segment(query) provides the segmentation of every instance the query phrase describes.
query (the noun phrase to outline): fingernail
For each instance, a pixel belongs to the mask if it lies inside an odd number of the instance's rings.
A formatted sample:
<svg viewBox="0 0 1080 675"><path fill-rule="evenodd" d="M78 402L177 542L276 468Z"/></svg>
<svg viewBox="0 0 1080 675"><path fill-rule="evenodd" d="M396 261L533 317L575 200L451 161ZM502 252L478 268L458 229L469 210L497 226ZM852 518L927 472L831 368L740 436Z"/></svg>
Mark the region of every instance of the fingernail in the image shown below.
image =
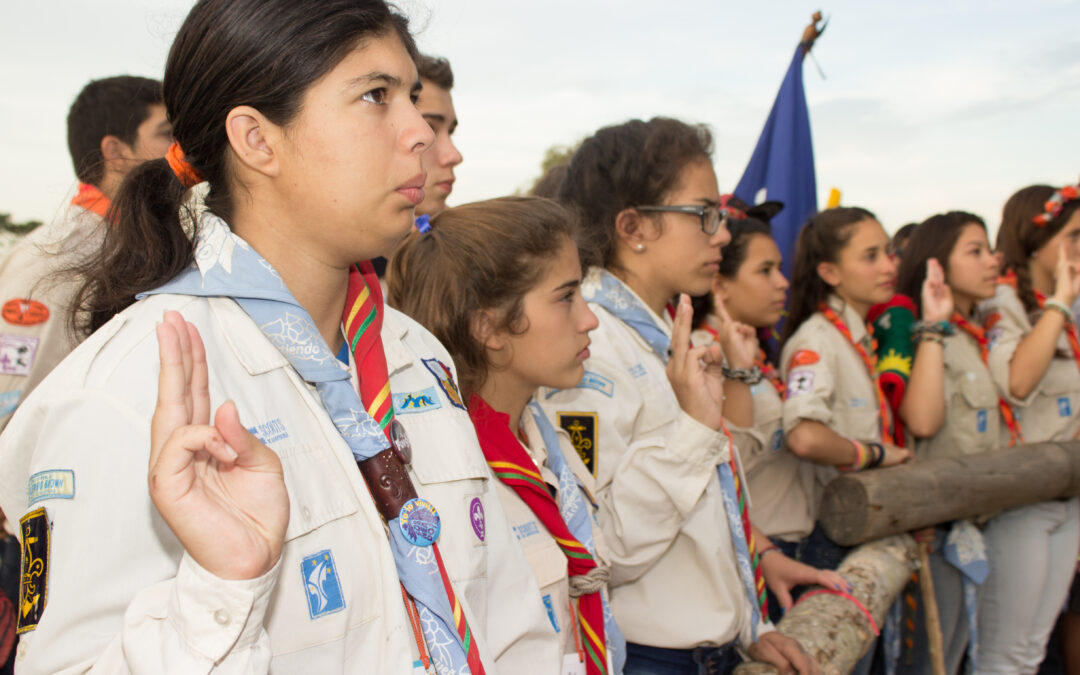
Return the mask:
<svg viewBox="0 0 1080 675"><path fill-rule="evenodd" d="M230 447L227 443L225 447L228 456L233 460L237 459L238 455L235 450Z"/></svg>

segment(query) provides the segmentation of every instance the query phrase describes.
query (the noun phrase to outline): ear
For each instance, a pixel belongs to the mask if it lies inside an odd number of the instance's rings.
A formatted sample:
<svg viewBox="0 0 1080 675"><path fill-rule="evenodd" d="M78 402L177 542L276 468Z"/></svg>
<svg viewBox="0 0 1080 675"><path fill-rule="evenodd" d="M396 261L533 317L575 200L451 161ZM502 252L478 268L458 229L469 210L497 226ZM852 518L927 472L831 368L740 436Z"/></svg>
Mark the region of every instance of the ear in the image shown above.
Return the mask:
<svg viewBox="0 0 1080 675"><path fill-rule="evenodd" d="M834 288L840 284L842 277L837 264L830 262L822 262L817 265L816 271L819 277L828 285Z"/></svg>
<svg viewBox="0 0 1080 675"><path fill-rule="evenodd" d="M281 127L271 122L257 110L249 106L239 106L229 111L226 120L226 130L230 146L238 162L256 172L275 178L280 172L279 153L275 151L280 149L285 139Z"/></svg>
<svg viewBox="0 0 1080 675"><path fill-rule="evenodd" d="M628 247L633 250L637 250L637 246L644 243L645 218L636 209L628 208L621 211L616 215L615 224L616 233L620 240Z"/></svg>
<svg viewBox="0 0 1080 675"><path fill-rule="evenodd" d="M715 274L712 281L711 289L713 293L726 303L730 298L730 283L721 274Z"/></svg>
<svg viewBox="0 0 1080 675"><path fill-rule="evenodd" d="M494 319L490 310L477 310L470 316L470 333L475 340L489 350L497 352L502 350L506 345L505 332L496 329Z"/></svg>
<svg viewBox="0 0 1080 675"><path fill-rule="evenodd" d="M100 150L104 160L107 163L127 158L133 154L129 146L114 135L106 135L101 139L100 146Z"/></svg>

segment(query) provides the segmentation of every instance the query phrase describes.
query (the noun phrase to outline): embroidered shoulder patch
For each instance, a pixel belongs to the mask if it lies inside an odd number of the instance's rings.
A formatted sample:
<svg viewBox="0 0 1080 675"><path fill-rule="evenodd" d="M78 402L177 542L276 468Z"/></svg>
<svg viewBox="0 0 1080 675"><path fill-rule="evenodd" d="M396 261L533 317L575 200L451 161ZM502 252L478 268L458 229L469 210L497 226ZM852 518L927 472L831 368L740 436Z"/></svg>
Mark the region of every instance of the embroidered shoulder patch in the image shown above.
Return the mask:
<svg viewBox="0 0 1080 675"><path fill-rule="evenodd" d="M0 338L0 373L6 375L25 376L29 375L39 344L39 338L31 336L14 335L2 334Z"/></svg>
<svg viewBox="0 0 1080 675"><path fill-rule="evenodd" d="M576 387L579 388L593 389L602 393L609 397L613 397L614 388L615 384L612 380L604 376L594 372L586 370L582 380Z"/></svg>
<svg viewBox="0 0 1080 675"><path fill-rule="evenodd" d="M647 374L647 372L643 364L639 363L629 368L629 374L636 379L643 377Z"/></svg>
<svg viewBox="0 0 1080 675"><path fill-rule="evenodd" d="M21 399L22 389L0 393L0 416L7 415L15 411Z"/></svg>
<svg viewBox="0 0 1080 675"><path fill-rule="evenodd" d="M792 357L788 366L789 370L797 367L811 365L820 362L820 357L816 352L807 349L803 349L795 352Z"/></svg>
<svg viewBox="0 0 1080 675"><path fill-rule="evenodd" d="M32 505L39 501L50 499L73 499L75 492L75 478L73 470L50 470L36 473L31 476L28 482L28 503Z"/></svg>
<svg viewBox="0 0 1080 675"><path fill-rule="evenodd" d="M442 408L442 403L434 386L420 391L399 393L393 394L393 407L396 414L409 414Z"/></svg>
<svg viewBox="0 0 1080 675"><path fill-rule="evenodd" d="M337 569L330 550L326 549L303 559L301 565L301 570L306 589L309 613L311 620L345 609L345 604Z"/></svg>
<svg viewBox="0 0 1080 675"><path fill-rule="evenodd" d="M20 519L22 546L21 574L19 600L17 630L20 634L34 629L38 624L46 605L50 548L50 529L47 515L44 506L28 513Z"/></svg>
<svg viewBox="0 0 1080 675"><path fill-rule="evenodd" d="M816 375L813 370L794 370L789 373L786 389L786 398L789 399L801 395L809 393L813 388L813 383Z"/></svg>
<svg viewBox="0 0 1080 675"><path fill-rule="evenodd" d="M8 323L13 325L30 326L43 323L48 320L50 313L47 307L40 302L24 298L15 298L5 302L0 310L0 316Z"/></svg>
<svg viewBox="0 0 1080 675"><path fill-rule="evenodd" d="M422 359L423 364L436 379L440 387L451 404L456 407L464 410L466 408L460 394L452 375L450 368L437 359Z"/></svg>
<svg viewBox="0 0 1080 675"><path fill-rule="evenodd" d="M596 413L558 411L556 414L557 418L557 424L569 434L574 447L584 464L594 477L596 476L596 430L598 418Z"/></svg>

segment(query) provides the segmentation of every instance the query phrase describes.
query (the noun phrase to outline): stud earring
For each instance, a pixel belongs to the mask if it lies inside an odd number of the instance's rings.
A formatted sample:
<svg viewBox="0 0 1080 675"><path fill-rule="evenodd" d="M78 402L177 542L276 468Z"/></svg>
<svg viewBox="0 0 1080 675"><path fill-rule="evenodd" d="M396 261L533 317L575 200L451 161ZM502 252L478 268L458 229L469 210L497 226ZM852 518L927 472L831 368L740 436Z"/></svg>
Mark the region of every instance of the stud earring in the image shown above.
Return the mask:
<svg viewBox="0 0 1080 675"><path fill-rule="evenodd" d="M636 245L636 249L638 252L642 252L644 249L644 245L639 243L639 244Z"/></svg>

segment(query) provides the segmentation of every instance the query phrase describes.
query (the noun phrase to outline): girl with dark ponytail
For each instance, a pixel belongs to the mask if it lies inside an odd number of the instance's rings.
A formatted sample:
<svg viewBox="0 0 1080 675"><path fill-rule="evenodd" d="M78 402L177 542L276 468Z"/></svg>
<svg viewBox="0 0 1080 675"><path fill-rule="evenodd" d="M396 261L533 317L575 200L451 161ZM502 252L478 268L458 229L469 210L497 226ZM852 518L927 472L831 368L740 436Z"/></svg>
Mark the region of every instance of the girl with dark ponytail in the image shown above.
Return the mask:
<svg viewBox="0 0 1080 675"><path fill-rule="evenodd" d="M989 368L1000 393L1016 412L1025 443L1074 439L1080 431L1080 345L1071 309L1080 291L1080 186L1052 187L1037 184L1018 191L1005 204L998 239L1005 260L1006 272L993 299L982 307L989 343ZM1080 541L1080 510L1075 499L1042 503L1011 510L992 519L983 530L991 569L980 593L978 669L987 672L1035 672L1043 657L1044 649L1075 572L1074 558Z"/></svg>
<svg viewBox="0 0 1080 675"><path fill-rule="evenodd" d="M369 259L389 252L411 228L426 179L421 157L434 135L417 110L417 53L405 19L379 0L201 0L192 8L169 51L163 97L176 142L165 159L147 163L129 175L115 202L115 222L79 296L90 335L24 403L0 440L0 507L20 522L25 569L20 619L22 672L229 673L306 672L486 672L498 657L508 672L556 670L560 644L540 605L538 586L510 531L456 385L449 355L429 332L384 304ZM403 409L408 396L427 402L422 412ZM184 203L199 182L206 201Z"/></svg>

